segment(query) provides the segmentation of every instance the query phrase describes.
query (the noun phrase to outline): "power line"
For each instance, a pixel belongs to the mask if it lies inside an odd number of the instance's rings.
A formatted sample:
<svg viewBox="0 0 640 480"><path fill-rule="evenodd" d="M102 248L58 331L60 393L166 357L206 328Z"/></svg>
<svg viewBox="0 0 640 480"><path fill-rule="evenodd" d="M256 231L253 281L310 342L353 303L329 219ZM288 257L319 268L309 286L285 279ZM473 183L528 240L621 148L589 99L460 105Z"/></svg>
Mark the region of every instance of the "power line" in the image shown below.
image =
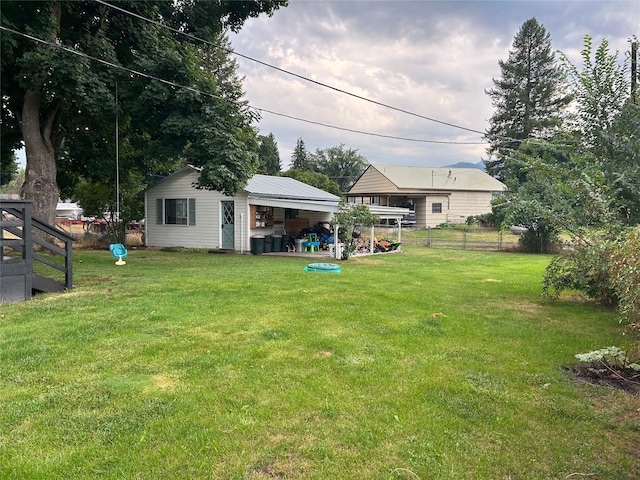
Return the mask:
<svg viewBox="0 0 640 480"><path fill-rule="evenodd" d="M280 72L334 91L386 108L402 113L450 127L484 135L485 132L465 127L416 113L362 96L304 76L281 68L243 54L236 52L232 49L225 48L221 46L161 23L117 6L111 4L103 0L95 0L96 2L158 26L169 30L175 33L225 51L226 52L270 68Z"/></svg>
<svg viewBox="0 0 640 480"><path fill-rule="evenodd" d="M267 113L303 122L344 131L360 134L384 138L416 142L439 144L471 145L483 145L489 142L469 142L447 141L443 141L419 139L395 136L382 134L372 133L354 129L327 124L321 122L309 120L289 115L271 111L271 110L254 107L257 110Z"/></svg>
<svg viewBox="0 0 640 480"><path fill-rule="evenodd" d="M19 35L36 42L60 49L69 53L86 58L117 69L162 83L173 87L187 90L199 94L218 99L223 99L222 97L191 87L183 85L146 73L142 72L98 58L62 45L49 42L28 34L0 25L0 29L14 34ZM249 105L250 108L262 112L307 123L349 132L384 138L424 143L450 144L461 145L474 145L485 144L488 142L469 142L441 141L409 138L368 132L323 123L289 115L278 112Z"/></svg>

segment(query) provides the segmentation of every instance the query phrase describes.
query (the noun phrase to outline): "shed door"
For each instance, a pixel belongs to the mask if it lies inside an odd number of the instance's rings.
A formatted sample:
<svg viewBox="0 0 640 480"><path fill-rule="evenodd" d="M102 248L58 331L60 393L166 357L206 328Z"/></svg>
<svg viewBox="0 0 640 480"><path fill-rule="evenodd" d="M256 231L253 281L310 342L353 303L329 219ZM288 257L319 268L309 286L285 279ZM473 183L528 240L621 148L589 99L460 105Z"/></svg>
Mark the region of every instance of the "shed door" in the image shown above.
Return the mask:
<svg viewBox="0 0 640 480"><path fill-rule="evenodd" d="M222 213L222 232L221 236L222 240L222 249L234 249L235 243L235 210L233 201L221 201Z"/></svg>

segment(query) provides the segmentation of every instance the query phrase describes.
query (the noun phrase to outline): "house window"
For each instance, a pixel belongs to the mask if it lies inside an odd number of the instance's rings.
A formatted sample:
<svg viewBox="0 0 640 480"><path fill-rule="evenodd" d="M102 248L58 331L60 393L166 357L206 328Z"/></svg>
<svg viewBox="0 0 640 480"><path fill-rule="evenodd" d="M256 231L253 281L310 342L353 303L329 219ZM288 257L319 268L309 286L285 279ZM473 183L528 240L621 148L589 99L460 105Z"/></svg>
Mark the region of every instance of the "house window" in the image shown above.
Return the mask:
<svg viewBox="0 0 640 480"><path fill-rule="evenodd" d="M158 199L157 204L158 211L157 214L157 219L159 224L174 225L195 225L196 214L195 209L195 198L183 198L181 199Z"/></svg>
<svg viewBox="0 0 640 480"><path fill-rule="evenodd" d="M284 212L284 218L287 219L297 219L299 214L299 211L296 209L290 209L286 208Z"/></svg>
<svg viewBox="0 0 640 480"><path fill-rule="evenodd" d="M432 203L432 213L442 213L442 203Z"/></svg>
<svg viewBox="0 0 640 480"><path fill-rule="evenodd" d="M380 205L380 197L378 196L374 196L370 197L370 205Z"/></svg>

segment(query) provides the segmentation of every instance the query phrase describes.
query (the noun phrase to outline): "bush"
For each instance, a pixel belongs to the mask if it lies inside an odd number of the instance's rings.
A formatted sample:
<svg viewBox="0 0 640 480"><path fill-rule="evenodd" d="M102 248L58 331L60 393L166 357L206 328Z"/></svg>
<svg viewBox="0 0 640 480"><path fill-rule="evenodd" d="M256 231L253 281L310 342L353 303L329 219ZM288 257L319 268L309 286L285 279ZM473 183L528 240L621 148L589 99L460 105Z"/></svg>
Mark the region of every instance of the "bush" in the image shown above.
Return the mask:
<svg viewBox="0 0 640 480"><path fill-rule="evenodd" d="M626 321L636 332L640 331L640 227L636 227L624 235L622 239L616 246L611 255L610 272L611 283L612 287L616 293L618 301L618 308L622 316L623 321Z"/></svg>
<svg viewBox="0 0 640 480"><path fill-rule="evenodd" d="M501 221L493 212L479 215L471 216L467 217L466 224L471 226L474 225L478 225L479 228L499 228Z"/></svg>
<svg viewBox="0 0 640 480"><path fill-rule="evenodd" d="M604 234L584 240L572 250L559 255L551 261L546 270L543 285L543 296L550 299L558 298L565 290L576 290L582 295L591 298L600 304L617 308L621 315L622 321L628 323L637 334L640 321L640 227L634 227L610 241Z"/></svg>
<svg viewBox="0 0 640 480"><path fill-rule="evenodd" d="M617 306L618 301L615 291L612 287L610 279L611 246L607 241L600 238L591 238L572 249L564 252L553 259L547 267L543 283L543 297L547 298L556 299L566 290L575 290L585 297L591 298L599 304L611 307Z"/></svg>

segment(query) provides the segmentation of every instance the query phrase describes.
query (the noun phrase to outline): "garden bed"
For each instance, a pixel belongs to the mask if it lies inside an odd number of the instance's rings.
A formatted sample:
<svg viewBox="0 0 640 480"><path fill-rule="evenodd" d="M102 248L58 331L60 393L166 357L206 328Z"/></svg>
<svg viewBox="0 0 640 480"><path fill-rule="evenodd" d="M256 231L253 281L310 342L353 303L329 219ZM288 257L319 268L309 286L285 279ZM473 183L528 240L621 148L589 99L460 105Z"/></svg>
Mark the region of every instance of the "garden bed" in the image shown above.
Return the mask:
<svg viewBox="0 0 640 480"><path fill-rule="evenodd" d="M600 361L586 363L584 362L566 367L567 371L574 376L577 382L586 383L594 385L600 385L609 387L619 389L634 395L640 394L640 372L629 368L619 368L613 367Z"/></svg>

